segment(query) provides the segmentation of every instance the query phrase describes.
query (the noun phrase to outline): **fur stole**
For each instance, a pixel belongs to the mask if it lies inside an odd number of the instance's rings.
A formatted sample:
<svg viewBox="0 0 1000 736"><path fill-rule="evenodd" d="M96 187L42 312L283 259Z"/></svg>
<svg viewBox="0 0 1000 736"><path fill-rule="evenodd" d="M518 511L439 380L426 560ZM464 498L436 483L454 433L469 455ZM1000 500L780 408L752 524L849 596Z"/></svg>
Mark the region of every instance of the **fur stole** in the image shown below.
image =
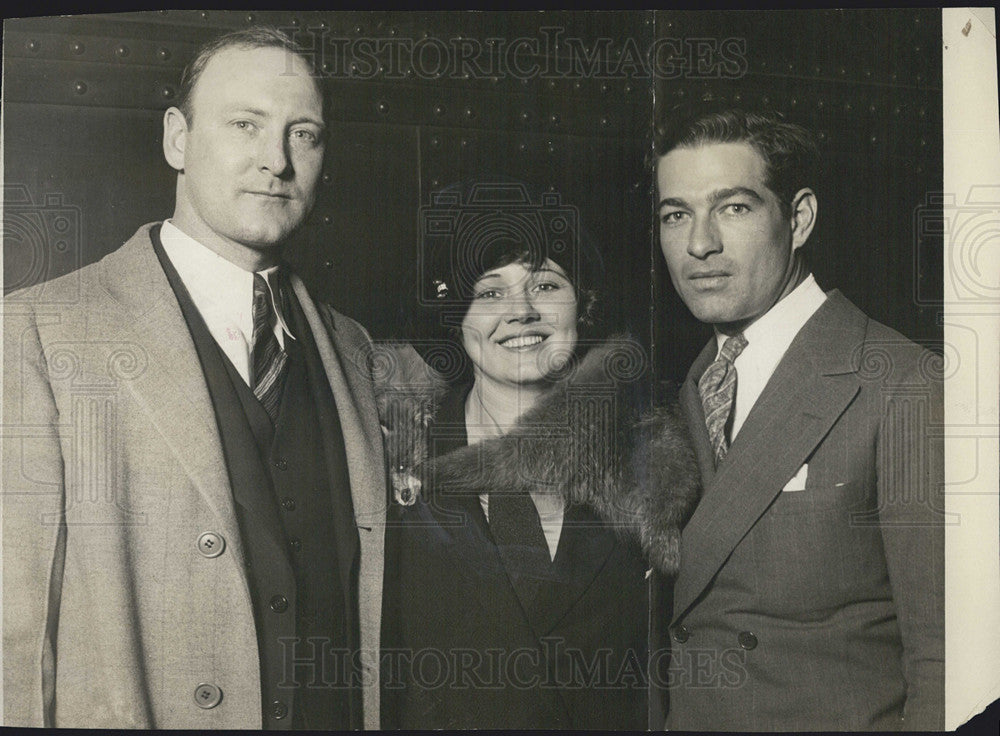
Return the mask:
<svg viewBox="0 0 1000 736"><path fill-rule="evenodd" d="M547 490L561 495L567 502L587 505L620 533L638 540L653 566L668 576L675 575L679 564L680 532L700 496L699 472L681 414L675 405L658 408L640 415L630 394L646 363L642 348L628 337L616 337L588 351L582 360L567 365L541 400L507 434L427 460L427 431L447 386L409 345L380 345L386 370L376 370L376 396L382 422L395 500L403 504L414 503L426 479L432 479L434 487L469 494Z"/></svg>

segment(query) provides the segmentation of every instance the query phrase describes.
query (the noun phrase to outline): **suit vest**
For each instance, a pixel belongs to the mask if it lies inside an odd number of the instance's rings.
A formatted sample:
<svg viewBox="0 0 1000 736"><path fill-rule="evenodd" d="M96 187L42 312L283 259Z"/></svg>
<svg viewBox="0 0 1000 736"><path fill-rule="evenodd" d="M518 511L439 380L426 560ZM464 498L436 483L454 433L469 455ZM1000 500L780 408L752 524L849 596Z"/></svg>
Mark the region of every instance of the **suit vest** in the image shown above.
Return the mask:
<svg viewBox="0 0 1000 736"><path fill-rule="evenodd" d="M157 229L151 232L154 247L188 324L203 370L217 420L242 539L254 613L261 670L262 727L266 729L343 729L360 727L362 721L360 682L352 653L357 650L359 638L356 586L357 539L343 439L337 411L307 320L290 288L284 289L286 315L296 339L286 339L287 371L278 416L274 423L213 338L160 243Z"/></svg>

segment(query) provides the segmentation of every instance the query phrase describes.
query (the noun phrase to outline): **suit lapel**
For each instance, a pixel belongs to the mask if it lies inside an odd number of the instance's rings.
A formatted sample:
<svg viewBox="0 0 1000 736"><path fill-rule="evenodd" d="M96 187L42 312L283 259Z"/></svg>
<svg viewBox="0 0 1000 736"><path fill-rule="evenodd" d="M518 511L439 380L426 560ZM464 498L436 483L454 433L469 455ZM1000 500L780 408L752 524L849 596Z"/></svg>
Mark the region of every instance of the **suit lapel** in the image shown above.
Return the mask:
<svg viewBox="0 0 1000 736"><path fill-rule="evenodd" d="M103 259L100 280L110 298L101 310L101 327L111 339L142 347L147 367L135 379L124 383L136 399L220 522L220 532L240 560L244 558L232 494L211 400L193 342L179 306L153 250L150 235L151 226L144 226L120 249Z"/></svg>
<svg viewBox="0 0 1000 736"><path fill-rule="evenodd" d="M681 551L682 564L675 588L674 618L682 616L716 574L730 554L820 442L861 388L850 362L850 346L862 343L866 318L835 291L796 336L746 420L725 459L705 486L704 496L683 533Z"/></svg>

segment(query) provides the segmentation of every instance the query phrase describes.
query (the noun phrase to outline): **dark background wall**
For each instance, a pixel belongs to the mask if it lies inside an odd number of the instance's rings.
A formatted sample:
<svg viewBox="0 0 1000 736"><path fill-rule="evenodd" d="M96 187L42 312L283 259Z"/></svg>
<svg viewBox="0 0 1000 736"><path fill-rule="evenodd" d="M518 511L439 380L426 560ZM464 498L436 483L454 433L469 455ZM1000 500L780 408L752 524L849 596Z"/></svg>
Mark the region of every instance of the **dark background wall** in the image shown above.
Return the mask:
<svg viewBox="0 0 1000 736"><path fill-rule="evenodd" d="M332 132L315 212L288 252L315 294L362 321L377 336L394 334L401 323L399 300L413 289L413 265L420 257L420 206L430 204L430 193L467 177L515 178L558 195L560 205L572 207L606 255L609 290L635 297L616 305L616 320L644 329L649 288L635 285L648 278L647 180L642 165L651 101L649 84L576 75L546 75L545 26L592 45L597 37L651 39L652 25L649 14L513 13L502 14L371 12L321 13L171 11L9 21L5 29L7 194L20 185L37 204L50 197L78 213L80 233L72 253L56 253L48 239L32 246L23 239L8 239L5 284L8 290L97 260L129 237L140 224L171 215L175 177L161 154L161 112L174 101L182 68L199 44L224 30L265 22L298 33L298 41L316 50L315 65L331 92L328 116ZM487 38L509 47L516 38L529 40L513 69L493 63ZM415 61L405 49L373 56L358 40L423 44ZM472 39L482 50L466 64L458 60L461 39Z"/></svg>
<svg viewBox="0 0 1000 736"><path fill-rule="evenodd" d="M557 195L560 206L570 206L603 252L610 319L652 346L660 376L679 380L707 334L679 303L664 275L652 218L652 173L645 163L655 96L657 105L708 92L787 108L791 117L822 130L828 163L818 189L821 221L808 246L821 286L838 287L870 314L916 339L941 341L934 299L940 299L941 238L916 237L928 196L941 190L940 11L875 11L504 13L178 11L6 20L4 30L5 292L66 273L115 249L143 223L168 217L173 209L174 175L161 156L161 112L175 100L181 70L199 44L223 31L263 21L298 33L299 41L315 49L316 68L330 90L331 139L315 212L289 248L289 257L316 295L366 324L377 338L399 333L421 254L421 217L434 191L467 177L517 178ZM658 47L665 56L651 60L645 54Z"/></svg>

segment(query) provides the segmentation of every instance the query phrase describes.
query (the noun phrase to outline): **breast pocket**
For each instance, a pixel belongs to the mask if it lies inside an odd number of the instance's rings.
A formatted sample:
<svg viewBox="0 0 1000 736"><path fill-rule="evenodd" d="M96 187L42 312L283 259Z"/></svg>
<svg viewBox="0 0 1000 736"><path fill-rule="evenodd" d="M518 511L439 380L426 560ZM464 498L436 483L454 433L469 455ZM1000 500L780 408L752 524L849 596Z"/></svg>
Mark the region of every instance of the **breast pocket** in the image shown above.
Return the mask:
<svg viewBox="0 0 1000 736"><path fill-rule="evenodd" d="M873 504L876 484L874 439L861 423L853 421L842 421L835 424L823 440L805 460L806 472L799 468L798 478L779 479L784 489L777 495L769 512L778 515L797 515L824 512L842 512L846 514L865 510Z"/></svg>
<svg viewBox="0 0 1000 736"><path fill-rule="evenodd" d="M837 481L830 479L818 479L814 481L807 480L804 488L783 490L777 496L769 511L777 515L791 515L841 511L848 513L862 509L864 496L862 483L855 479L848 479Z"/></svg>

